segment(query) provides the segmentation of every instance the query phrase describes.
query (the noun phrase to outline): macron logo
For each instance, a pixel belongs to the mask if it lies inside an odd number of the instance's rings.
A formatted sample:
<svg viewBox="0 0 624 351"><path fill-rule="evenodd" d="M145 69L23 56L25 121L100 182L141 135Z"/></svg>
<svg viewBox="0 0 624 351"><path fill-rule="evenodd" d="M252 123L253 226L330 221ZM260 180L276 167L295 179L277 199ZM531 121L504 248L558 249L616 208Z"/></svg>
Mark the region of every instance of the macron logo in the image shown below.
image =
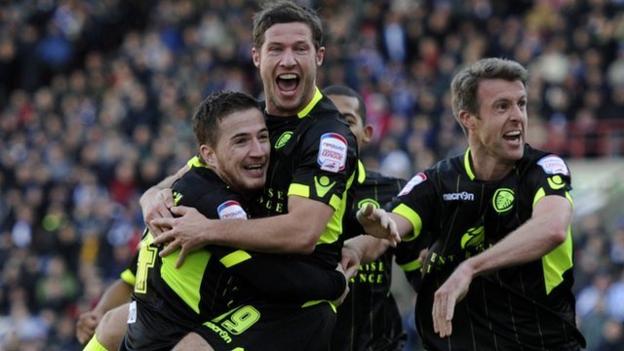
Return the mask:
<svg viewBox="0 0 624 351"><path fill-rule="evenodd" d="M464 191L465 192L453 193L449 193L443 194L443 199L446 201L455 201L459 200L468 201L474 201L474 195L473 193L469 193Z"/></svg>

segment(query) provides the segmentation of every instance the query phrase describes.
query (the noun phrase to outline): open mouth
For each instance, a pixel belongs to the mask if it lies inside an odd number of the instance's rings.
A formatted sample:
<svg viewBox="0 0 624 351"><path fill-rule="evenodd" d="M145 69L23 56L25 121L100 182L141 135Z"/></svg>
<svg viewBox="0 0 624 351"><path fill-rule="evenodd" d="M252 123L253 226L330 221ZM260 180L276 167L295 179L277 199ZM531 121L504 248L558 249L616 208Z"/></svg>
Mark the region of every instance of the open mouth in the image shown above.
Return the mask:
<svg viewBox="0 0 624 351"><path fill-rule="evenodd" d="M513 130L515 131L510 131L504 134L503 137L506 141L519 143L521 141L522 135L521 131L519 130Z"/></svg>
<svg viewBox="0 0 624 351"><path fill-rule="evenodd" d="M266 168L266 163L255 163L257 164L252 164L246 165L242 168L247 171L252 175L255 176L263 176Z"/></svg>
<svg viewBox="0 0 624 351"><path fill-rule="evenodd" d="M300 80L299 76L293 73L288 73L286 74L281 74L276 78L276 82L279 89L283 92L294 92L297 88Z"/></svg>

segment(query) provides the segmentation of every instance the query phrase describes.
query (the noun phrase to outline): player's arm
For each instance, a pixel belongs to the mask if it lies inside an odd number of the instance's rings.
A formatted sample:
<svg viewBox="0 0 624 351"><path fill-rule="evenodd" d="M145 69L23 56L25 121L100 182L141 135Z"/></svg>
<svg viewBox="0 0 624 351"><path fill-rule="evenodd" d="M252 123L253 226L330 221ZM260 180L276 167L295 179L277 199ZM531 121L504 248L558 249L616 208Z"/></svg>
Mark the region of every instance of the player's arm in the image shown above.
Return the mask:
<svg viewBox="0 0 624 351"><path fill-rule="evenodd" d="M471 281L477 276L486 272L524 263L538 259L554 249L566 240L572 216L572 206L567 198L560 196L546 196L535 205L532 212L532 216L529 220L491 247L481 253L462 262L435 294L433 309L434 330L442 337L452 334L452 321L455 304L467 293Z"/></svg>
<svg viewBox="0 0 624 351"><path fill-rule="evenodd" d="M164 229L152 224L152 220L159 218L169 218L172 216L169 209L174 206L174 203L171 191L171 187L175 181L183 176L190 168L190 163L195 161L196 157L194 157L174 174L167 177L157 184L151 187L143 193L139 201L142 211L143 218L147 226L154 236L158 236Z"/></svg>
<svg viewBox="0 0 624 351"><path fill-rule="evenodd" d="M347 279L344 273L338 270L324 269L295 257L282 255L275 255L231 249L226 247L211 247L210 251L216 256L229 272L241 278L252 286L257 293L281 301L292 301L301 303L312 300L334 300L340 297L346 288Z"/></svg>
<svg viewBox="0 0 624 351"><path fill-rule="evenodd" d="M125 303L127 303L130 299L133 288L133 286L127 282L121 279L118 279L110 286L106 290L95 307L91 310L80 315L76 325L76 336L79 341L84 344L86 342L92 337L98 324L106 312Z"/></svg>
<svg viewBox="0 0 624 351"><path fill-rule="evenodd" d="M170 210L178 217L174 218L162 218L154 220L155 224L171 228L154 240L156 244L167 243L166 247L161 251L161 255L165 256L179 248L181 249L181 257L198 248L210 244L234 247L250 250L273 253L291 253L308 254L312 252L334 211L332 207L321 202L293 195L288 197L288 214L258 219L244 220L210 220L200 213L197 209L183 206L174 207Z"/></svg>
<svg viewBox="0 0 624 351"><path fill-rule="evenodd" d="M377 237L391 237L397 242L396 235L400 236L405 241L421 240L419 236L423 228L423 218L427 219L431 214L427 210L427 204L431 203L432 190L427 181L427 178L422 172L412 178L394 201L387 206L392 212L382 212L367 206L357 211L357 219L364 232ZM343 268L378 258L385 250L384 241L373 237L361 236L345 242L346 250L343 250ZM385 243L393 244L393 241Z"/></svg>

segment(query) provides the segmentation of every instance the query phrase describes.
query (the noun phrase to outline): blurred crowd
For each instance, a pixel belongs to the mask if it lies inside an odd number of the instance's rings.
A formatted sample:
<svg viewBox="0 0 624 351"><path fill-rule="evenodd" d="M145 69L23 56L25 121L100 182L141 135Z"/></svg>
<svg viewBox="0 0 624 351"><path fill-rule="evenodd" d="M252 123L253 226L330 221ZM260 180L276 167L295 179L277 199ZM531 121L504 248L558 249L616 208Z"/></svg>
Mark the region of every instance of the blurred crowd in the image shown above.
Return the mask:
<svg viewBox="0 0 624 351"><path fill-rule="evenodd" d="M74 335L75 316L94 305L107 284L116 279L133 254L144 225L137 199L145 189L182 166L195 150L190 120L193 109L208 92L222 89L243 90L261 98L261 83L251 60L251 18L258 4L247 0L176 1L70 0L0 1L0 350L80 350ZM530 143L569 157L623 157L624 137L624 0L519 0L514 2L485 0L304 1L318 10L325 22L327 50L318 85L347 84L363 94L375 132L375 142L361 153L367 165L388 174L407 178L445 156L461 151L465 146L464 138L451 113L449 87L451 76L460 65L487 56L511 57L530 68L529 93ZM576 231L578 312L582 330L590 342L589 350L624 350L624 225L610 226L596 213L580 222Z"/></svg>

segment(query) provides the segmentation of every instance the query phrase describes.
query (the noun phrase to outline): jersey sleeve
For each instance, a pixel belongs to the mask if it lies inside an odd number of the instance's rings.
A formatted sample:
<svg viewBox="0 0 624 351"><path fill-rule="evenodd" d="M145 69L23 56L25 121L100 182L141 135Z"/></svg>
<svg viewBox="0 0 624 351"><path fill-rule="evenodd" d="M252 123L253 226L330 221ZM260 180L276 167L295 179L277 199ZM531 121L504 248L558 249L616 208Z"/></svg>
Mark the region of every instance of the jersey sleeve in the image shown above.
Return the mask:
<svg viewBox="0 0 624 351"><path fill-rule="evenodd" d="M215 258L232 274L237 276L252 287L255 292L272 299L301 303L312 300L334 300L341 296L346 286L346 281L342 273L335 270L325 269L290 256L259 253L223 247L211 247L210 250Z"/></svg>
<svg viewBox="0 0 624 351"><path fill-rule="evenodd" d="M297 165L294 171L293 178L288 191L288 196L295 195L322 202L337 210L356 173L357 161L357 148L355 138L346 124L335 118L322 118L306 131L297 150L298 154Z"/></svg>
<svg viewBox="0 0 624 351"><path fill-rule="evenodd" d="M388 207L391 212L403 217L411 223L412 227L412 233L408 233L403 239L403 241L409 241L414 240L431 224L435 209L435 193L432 181L426 173L421 172L412 177L399 193L398 197L392 201Z"/></svg>
<svg viewBox="0 0 624 351"><path fill-rule="evenodd" d="M564 161L558 156L552 154L543 157L537 161L535 166L530 169L528 175L529 180L528 184L533 194L533 206L544 197L552 195L565 197L571 202L573 201L568 192L572 189L571 184L571 175L569 169Z"/></svg>

